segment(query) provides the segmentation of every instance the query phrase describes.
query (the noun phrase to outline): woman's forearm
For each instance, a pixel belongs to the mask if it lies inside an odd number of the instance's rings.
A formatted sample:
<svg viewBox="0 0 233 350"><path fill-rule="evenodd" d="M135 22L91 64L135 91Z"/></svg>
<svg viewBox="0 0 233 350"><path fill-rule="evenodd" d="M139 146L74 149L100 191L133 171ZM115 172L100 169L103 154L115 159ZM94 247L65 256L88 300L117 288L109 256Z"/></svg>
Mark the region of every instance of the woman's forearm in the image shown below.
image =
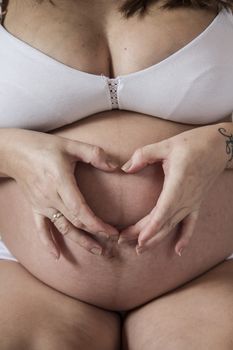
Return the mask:
<svg viewBox="0 0 233 350"><path fill-rule="evenodd" d="M217 138L220 138L221 143L223 147L225 159L226 161L226 169L233 169L233 122L225 122L223 123L219 123L212 126L215 129ZM218 150L213 150L216 151Z"/></svg>
<svg viewBox="0 0 233 350"><path fill-rule="evenodd" d="M15 165L18 160L16 155L16 151L21 147L16 143L17 139L21 139L22 136L24 131L28 132L28 130L26 130L19 128L0 128L0 178L11 178L11 165Z"/></svg>
<svg viewBox="0 0 233 350"><path fill-rule="evenodd" d="M7 159L8 158L6 154L7 144L9 147L10 139L10 133L11 135L14 129L2 128L0 130L0 178L8 178L9 176L6 171Z"/></svg>
<svg viewBox="0 0 233 350"><path fill-rule="evenodd" d="M224 122L208 126L214 133L214 137L216 137L216 145L218 145L220 140L220 149L222 146L223 154L224 158L226 162L226 169L233 169L233 122ZM16 129L3 128L5 129L0 129L0 178L5 178L10 176L7 173L6 165L8 160L9 155L6 154L6 149L9 149L9 144L7 148L6 145L12 141L12 135ZM214 151L218 151L215 148ZM221 154L221 149L220 152Z"/></svg>

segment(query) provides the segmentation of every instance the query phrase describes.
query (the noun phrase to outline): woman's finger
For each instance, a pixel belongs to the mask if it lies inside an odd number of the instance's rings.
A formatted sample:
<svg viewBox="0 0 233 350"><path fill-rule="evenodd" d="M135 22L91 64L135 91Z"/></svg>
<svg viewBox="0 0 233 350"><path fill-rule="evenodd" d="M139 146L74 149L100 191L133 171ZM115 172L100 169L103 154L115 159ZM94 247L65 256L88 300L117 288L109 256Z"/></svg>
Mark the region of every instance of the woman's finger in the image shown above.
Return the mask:
<svg viewBox="0 0 233 350"><path fill-rule="evenodd" d="M174 221L172 225L165 225L165 227L161 229L157 234L156 232L152 238L141 245L139 243L136 247L136 250L138 254L140 254L145 251L159 244L168 236L171 231L179 222L175 222L175 218Z"/></svg>
<svg viewBox="0 0 233 350"><path fill-rule="evenodd" d="M147 224L140 233L139 238L139 245L142 246L156 234L163 229L166 229L166 225L168 228L173 224L172 222L173 218L187 209L185 207L179 208L179 202L177 202L178 194L181 189L177 177L173 176L168 176L165 179L162 191L156 205L152 210L150 214L150 219Z"/></svg>
<svg viewBox="0 0 233 350"><path fill-rule="evenodd" d="M183 219L181 229L180 237L175 247L175 252L180 256L185 248L187 247L193 234L194 230L199 214L199 210L196 210L191 213L186 217Z"/></svg>
<svg viewBox="0 0 233 350"><path fill-rule="evenodd" d="M60 255L60 251L53 237L51 230L51 223L48 218L40 214L36 213L35 212L34 218L38 235L42 243L49 251L55 259L59 259Z"/></svg>
<svg viewBox="0 0 233 350"><path fill-rule="evenodd" d="M114 171L119 165L113 158L106 154L106 152L101 147L78 141L69 141L68 140L66 149L68 153L74 157L74 160L80 160L85 163L89 163L95 167L101 170L106 171Z"/></svg>
<svg viewBox="0 0 233 350"><path fill-rule="evenodd" d="M166 179L165 179L162 191L156 205L149 214L144 217L134 225L131 226L122 231L120 235L119 243L123 243L125 241L133 239L138 236L141 245L148 240L154 236L156 228L159 231L164 224L163 218L166 214L170 213L170 209L171 205L170 203L166 201L166 192L170 190L165 191L166 187ZM149 233L144 231L149 230Z"/></svg>
<svg viewBox="0 0 233 350"><path fill-rule="evenodd" d="M128 227L120 232L120 237L118 241L118 244L122 244L124 243L133 241L138 240L138 237L142 229L147 223L149 219L149 213L148 215L144 217L135 224Z"/></svg>
<svg viewBox="0 0 233 350"><path fill-rule="evenodd" d="M175 187L177 183L175 179L170 182L168 177L164 182L163 188L158 201L156 205L149 214L134 225L121 232L121 237L119 243L132 239L138 235L138 245L141 247L145 245L147 241L153 238L155 235L158 236L158 242L160 242L167 231L171 230L177 223L173 218L178 215L182 215L186 208L180 208L175 212L173 203L176 203L176 199L177 197ZM163 228L163 235L157 235Z"/></svg>
<svg viewBox="0 0 233 350"><path fill-rule="evenodd" d="M97 255L101 255L102 253L102 248L100 244L95 240L89 236L87 232L84 232L76 228L74 228L72 224L62 215L53 221L53 223L56 228L62 235L78 244L85 249L91 253Z"/></svg>
<svg viewBox="0 0 233 350"><path fill-rule="evenodd" d="M138 171L146 167L146 166L162 160L166 157L168 151L168 147L165 142L162 141L155 144L150 144L143 147L137 149L130 158L121 168L124 171L128 173L133 173Z"/></svg>
<svg viewBox="0 0 233 350"><path fill-rule="evenodd" d="M117 242L119 237L119 233L116 228L113 227L104 222L94 214L87 204L82 194L77 186L76 181L73 175L68 178L70 179L65 178L62 185L58 190L64 206L63 210L59 209L64 215L74 226L78 228L86 231L94 235L101 237L110 238Z"/></svg>

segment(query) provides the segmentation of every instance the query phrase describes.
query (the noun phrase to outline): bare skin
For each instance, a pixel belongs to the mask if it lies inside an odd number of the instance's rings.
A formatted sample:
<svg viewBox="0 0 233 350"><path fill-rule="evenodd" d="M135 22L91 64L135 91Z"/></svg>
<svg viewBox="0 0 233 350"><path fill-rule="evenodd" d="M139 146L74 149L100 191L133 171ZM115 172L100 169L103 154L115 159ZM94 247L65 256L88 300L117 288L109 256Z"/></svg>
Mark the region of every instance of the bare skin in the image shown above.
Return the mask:
<svg viewBox="0 0 233 350"><path fill-rule="evenodd" d="M226 304L226 309L232 298L232 262L222 262L233 251L232 232L232 173L225 172L208 194L190 247L180 259L174 252L174 242L180 232L176 232L155 249L139 257L135 253L135 247L129 246L113 247L111 258L96 257L86 252L80 247L67 239L63 241L58 234L57 238L63 247L63 254L59 262L55 262L44 250L37 238L30 220L30 207L14 181L10 180L0 182L0 204L2 209L0 215L0 231L8 247L26 269L45 283L68 296L58 293L69 311L70 296L80 300L75 302L78 311L87 302L94 305L91 314L95 321L99 316L96 306L111 310L127 310L130 316L133 308L141 306L145 330L141 329L148 344L154 344L153 331L145 333L153 319L164 313L156 308L164 293L169 292L171 305L176 304L176 293L174 289L204 273L197 281L201 287L197 292L197 298L202 296L203 290L211 292L210 276L214 276L214 280L222 295L221 301ZM63 9L55 9L46 4L34 7L27 1L20 7L11 1L5 23L6 28L15 35L59 61L77 69L94 74L103 74L113 77L143 69L162 60L196 37L215 17L216 13L197 11L180 10L173 13L158 14L156 7L152 7L151 15L143 23L134 19L121 23L113 3L101 1L93 12L92 2L85 2L85 6L80 4L59 2ZM153 207L160 193L163 182L163 174L159 165L149 167L139 175L128 175L118 172L114 174L107 174L80 163L77 168L77 181L82 192L95 213L107 222L122 228L135 222ZM70 126L51 132L65 137L96 144L102 147L123 164L137 147L163 139L194 127L124 111L112 111L100 113ZM46 300L53 300L51 289L27 273L21 266L7 262L0 262L0 269L2 282L10 274L19 276L19 284L24 285L30 278L32 291L40 283ZM141 322L141 314L137 311L132 318L128 317L125 329L125 338L129 337L130 343L124 347L131 349L142 349L143 345L134 335L135 321ZM228 349L227 345L232 339L228 330L232 315L228 315L220 321L226 326L227 336L220 340L222 349ZM2 300L12 293L10 285L1 283ZM168 22L172 32L182 33L183 37L170 38L165 28ZM27 333L30 315L26 315L24 329L19 332L18 343L22 341L21 331ZM111 328L117 339L119 322L110 316L113 321ZM159 332L165 336L170 320L166 319ZM179 299L180 309L185 309L185 295ZM14 349L14 343L6 341L5 349ZM85 349L86 339L80 345L77 338L75 346ZM25 305L34 305L35 301L25 297ZM196 284L188 283L191 293ZM41 310L47 315L47 303ZM46 30L41 24L41 17L46 23ZM53 332L49 332L49 340L53 341ZM192 316L199 311L195 308L191 310ZM60 316L53 313L51 317L55 320ZM230 291L229 296L225 299L225 290ZM208 309L208 298L203 305ZM173 331L178 336L179 327ZM115 340L112 348L119 346ZM42 347L50 349L53 345L47 345ZM183 339L183 348L188 345ZM208 328L210 320L205 319ZM209 276L211 267L214 274ZM39 318L36 322L40 330ZM33 345L38 337L33 337ZM61 26L65 31L58 32ZM10 219L14 211L14 220ZM64 342L69 343L65 335ZM152 38L155 45L150 45ZM96 55L93 66L93 55ZM11 319L15 319L12 311ZM154 299L145 306L142 305ZM46 339L46 329L43 334ZM122 32L126 33L122 39Z"/></svg>
<svg viewBox="0 0 233 350"><path fill-rule="evenodd" d="M120 317L114 312L107 311L71 298L45 285L27 272L20 264L12 262L0 261L0 274L2 283L0 289L0 302L1 314L7 314L7 321L1 318L0 340L1 346L1 350L27 349L34 350L64 349L71 350L79 349L102 350L118 350L120 341Z"/></svg>

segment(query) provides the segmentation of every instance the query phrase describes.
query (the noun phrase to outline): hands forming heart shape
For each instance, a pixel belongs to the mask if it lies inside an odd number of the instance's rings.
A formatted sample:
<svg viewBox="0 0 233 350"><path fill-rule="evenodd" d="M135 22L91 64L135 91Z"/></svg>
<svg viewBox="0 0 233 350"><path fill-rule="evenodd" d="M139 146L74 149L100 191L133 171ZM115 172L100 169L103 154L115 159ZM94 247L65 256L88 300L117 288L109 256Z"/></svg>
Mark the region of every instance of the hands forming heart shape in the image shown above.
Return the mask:
<svg viewBox="0 0 233 350"><path fill-rule="evenodd" d="M180 256L183 249L187 247L193 234L195 225L197 221L201 205L206 193L218 177L225 169L228 161L225 155L231 153L232 137L226 141L223 137L228 137L226 133L220 133L219 125L226 127L232 123L222 123L215 125L210 125L194 128L159 142L136 149L129 160L120 168L127 174L133 174L154 163L161 162L165 177L162 190L155 206L151 212L134 224L119 232L119 231L96 216L87 204L77 185L74 173L77 162L87 163L98 169L109 172L114 172L120 165L109 163L109 158L103 149L97 146L65 138L60 136L22 129L6 129L1 136L3 143L11 145L2 153L3 160L1 172L14 179L24 192L31 205L36 231L43 245L57 260L60 255L60 249L54 237L52 230L54 226L65 237L72 240L93 254L102 255L102 245L93 237L106 238L118 243L136 241L136 253L140 254L159 243L166 237L177 224L181 223L180 235L175 245L175 252ZM57 211L61 213L53 225L51 221Z"/></svg>
<svg viewBox="0 0 233 350"><path fill-rule="evenodd" d="M156 205L151 212L136 223L121 231L118 244L137 240L136 251L138 255L160 243L171 231L177 224L181 223L181 230L179 238L175 246L175 252L180 256L183 251L188 245L193 234L198 217L201 205L206 193L210 187L225 168L226 164L226 157L223 156L223 140L220 136L215 125L195 128L157 143L147 145L136 150L131 157L121 168L125 172L131 174L136 173L150 164L161 162L165 177L162 191Z"/></svg>

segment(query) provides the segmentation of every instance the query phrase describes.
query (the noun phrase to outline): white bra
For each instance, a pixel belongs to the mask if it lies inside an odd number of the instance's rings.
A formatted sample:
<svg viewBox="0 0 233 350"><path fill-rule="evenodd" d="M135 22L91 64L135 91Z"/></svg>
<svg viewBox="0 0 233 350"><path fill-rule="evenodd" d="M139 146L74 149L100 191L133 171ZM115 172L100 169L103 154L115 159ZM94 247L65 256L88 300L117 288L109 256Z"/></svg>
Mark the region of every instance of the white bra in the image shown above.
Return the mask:
<svg viewBox="0 0 233 350"><path fill-rule="evenodd" d="M182 48L160 62L138 72L118 76L112 79L104 75L97 75L78 70L64 64L17 38L0 25L0 128L9 127L31 129L41 131L48 131L71 123L96 113L113 109L128 110L187 124L206 124L219 121L232 114L233 110L233 16L231 12L223 8L204 31Z"/></svg>

